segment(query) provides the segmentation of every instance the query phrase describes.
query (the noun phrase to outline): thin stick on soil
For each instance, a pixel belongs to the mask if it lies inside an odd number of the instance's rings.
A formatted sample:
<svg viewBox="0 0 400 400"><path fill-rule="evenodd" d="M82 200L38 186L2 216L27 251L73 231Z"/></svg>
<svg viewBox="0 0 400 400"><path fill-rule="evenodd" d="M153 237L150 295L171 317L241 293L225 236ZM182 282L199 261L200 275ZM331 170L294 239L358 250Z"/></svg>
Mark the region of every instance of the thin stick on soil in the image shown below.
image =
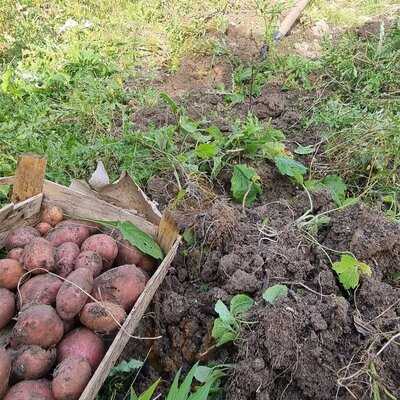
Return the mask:
<svg viewBox="0 0 400 400"><path fill-rule="evenodd" d="M376 353L376 357L378 357L391 343L399 337L400 337L400 333L399 331L396 335L392 336L380 350Z"/></svg>
<svg viewBox="0 0 400 400"><path fill-rule="evenodd" d="M90 294L83 289L78 285L71 281L58 275L47 270L39 267L40 268L35 268L29 271L22 275L18 281L17 290L19 301L22 307L23 302L22 301L22 296L20 291L20 287L21 283L25 277L30 275L33 271L43 271L54 277L58 278L63 281L68 283L75 287L81 291L86 295L94 302L102 306L121 330L132 339L145 340L156 340L162 338L162 336L152 337L142 337L134 336L128 333L124 327L119 322L112 313L112 312L108 310L106 306L102 302L97 300Z"/></svg>

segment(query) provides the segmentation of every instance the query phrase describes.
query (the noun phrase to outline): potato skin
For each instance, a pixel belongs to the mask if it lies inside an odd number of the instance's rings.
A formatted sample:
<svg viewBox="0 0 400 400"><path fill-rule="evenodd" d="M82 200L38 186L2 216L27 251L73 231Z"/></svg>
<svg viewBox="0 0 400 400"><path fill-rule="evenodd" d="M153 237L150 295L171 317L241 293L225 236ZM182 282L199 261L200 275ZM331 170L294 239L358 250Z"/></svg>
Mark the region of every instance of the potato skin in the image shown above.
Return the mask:
<svg viewBox="0 0 400 400"><path fill-rule="evenodd" d="M40 237L34 239L25 247L24 252L24 266L26 270L30 271L34 274L38 274L45 273L44 269L45 270L50 271L54 271L55 267L55 248L50 242L45 239ZM34 270L37 268L41 268L43 270Z"/></svg>
<svg viewBox="0 0 400 400"><path fill-rule="evenodd" d="M93 274L87 269L81 268L74 271L65 278L69 281L64 281L56 297L56 309L58 314L62 319L69 320L74 318L80 311L88 299L88 295L85 292L90 294L93 287ZM77 287L70 283L71 282L78 286Z"/></svg>
<svg viewBox="0 0 400 400"><path fill-rule="evenodd" d="M13 229L15 230L10 231L6 238L5 243L6 250L10 250L17 247L22 248L28 244L36 237L40 237L40 234L35 228L28 226L24 227Z"/></svg>
<svg viewBox="0 0 400 400"><path fill-rule="evenodd" d="M0 347L0 399L4 397L3 396L7 390L11 371L11 368L12 362L10 354L7 352L5 348Z"/></svg>
<svg viewBox="0 0 400 400"><path fill-rule="evenodd" d="M89 236L89 229L82 225L67 225L59 226L60 224L52 230L47 234L46 238L53 246L57 247L66 242L72 242L80 246L84 240L86 240Z"/></svg>
<svg viewBox="0 0 400 400"><path fill-rule="evenodd" d="M42 236L44 236L48 234L48 233L52 228L52 227L49 223L45 222L40 222L37 226L36 224L36 228Z"/></svg>
<svg viewBox="0 0 400 400"><path fill-rule="evenodd" d="M94 222L90 221L85 221L70 219L61 222L57 225L57 229L66 226L82 226L86 227L89 231L90 236L91 235L100 232L100 228L99 225Z"/></svg>
<svg viewBox="0 0 400 400"><path fill-rule="evenodd" d="M103 268L103 263L102 259L100 255L93 251L87 250L89 251L82 251L77 257L75 261L75 269L84 268L89 269L92 273L94 278L98 276L102 272Z"/></svg>
<svg viewBox="0 0 400 400"><path fill-rule="evenodd" d="M9 290L5 288L0 288L0 330L6 326L10 322L14 315L16 310L15 297L13 293Z"/></svg>
<svg viewBox="0 0 400 400"><path fill-rule="evenodd" d="M51 388L51 383L44 379L39 380L28 380L20 382L10 388L3 400L55 400L52 393Z"/></svg>
<svg viewBox="0 0 400 400"><path fill-rule="evenodd" d="M22 248L14 248L10 250L7 255L7 258L13 259L20 262L21 263L23 263L24 251L24 249Z"/></svg>
<svg viewBox="0 0 400 400"><path fill-rule="evenodd" d="M97 300L110 302L121 305L126 311L130 310L137 299L143 291L147 282L148 277L144 271L133 265L124 265L108 270L94 280L92 296Z"/></svg>
<svg viewBox="0 0 400 400"><path fill-rule="evenodd" d="M57 360L60 362L70 357L82 357L88 361L91 366L93 371L97 368L105 354L105 349L102 340L94 333L90 330L84 327L80 327L75 329L67 334L57 346Z"/></svg>
<svg viewBox="0 0 400 400"><path fill-rule="evenodd" d="M53 374L52 389L53 396L57 400L78 400L92 376L92 369L88 361L81 357L69 357L62 361L56 368Z"/></svg>
<svg viewBox="0 0 400 400"><path fill-rule="evenodd" d="M54 205L48 205L43 211L41 217L41 222L47 223L52 226L54 226L63 220L63 211L61 208Z"/></svg>
<svg viewBox="0 0 400 400"><path fill-rule="evenodd" d="M68 276L74 269L74 264L76 259L80 252L79 246L75 243L71 242L65 242L56 248L56 253L55 257L56 261L56 272L59 276L64 277Z"/></svg>
<svg viewBox="0 0 400 400"><path fill-rule="evenodd" d="M86 239L81 246L81 250L84 251L90 250L95 252L101 256L103 261L103 266L106 268L110 268L114 261L117 255L118 251L118 247L115 240L111 236L104 234L95 234Z"/></svg>
<svg viewBox="0 0 400 400"><path fill-rule="evenodd" d="M0 287L6 288L11 290L16 288L20 279L24 274L25 272L20 262L12 259L0 259Z"/></svg>
<svg viewBox="0 0 400 400"><path fill-rule="evenodd" d="M91 303L87 303L83 308L80 314L80 320L83 325L95 332L102 333L110 333L118 329L120 324L121 326L127 316L125 310L119 305L108 302L99 303L93 302ZM118 324L115 322L118 321Z"/></svg>
<svg viewBox="0 0 400 400"><path fill-rule="evenodd" d="M55 348L45 350L39 346L34 345L32 346L23 346L17 350L16 356L12 364L12 376L17 380L39 379L47 375L55 363L56 359L56 352Z"/></svg>
<svg viewBox="0 0 400 400"><path fill-rule="evenodd" d="M56 345L62 339L64 331L63 323L60 318L52 307L48 305L33 305L20 313L16 323L13 328L11 336L10 344L13 349L21 345L37 345L46 348Z"/></svg>
<svg viewBox="0 0 400 400"><path fill-rule="evenodd" d="M18 305L20 309L26 308L31 305L38 304L52 305L55 304L57 294L62 284L62 280L53 275L49 274L41 274L31 278L21 286L18 298Z"/></svg>

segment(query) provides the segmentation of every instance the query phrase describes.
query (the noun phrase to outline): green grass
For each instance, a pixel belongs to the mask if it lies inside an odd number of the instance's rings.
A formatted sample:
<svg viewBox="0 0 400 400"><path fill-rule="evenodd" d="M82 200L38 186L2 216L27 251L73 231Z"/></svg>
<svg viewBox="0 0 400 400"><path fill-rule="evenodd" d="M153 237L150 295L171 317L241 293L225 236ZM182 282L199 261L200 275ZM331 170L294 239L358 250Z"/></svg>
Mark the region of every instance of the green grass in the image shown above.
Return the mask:
<svg viewBox="0 0 400 400"><path fill-rule="evenodd" d="M357 188L358 193L368 188L385 193L391 193L400 191L400 117L400 95L399 90L400 72L398 68L400 61L400 28L397 24L392 30L382 30L381 35L362 42L352 33L346 34L338 43L328 44L322 60L322 70L329 95L322 105L316 108L311 123L319 125L326 139L326 154L333 168Z"/></svg>

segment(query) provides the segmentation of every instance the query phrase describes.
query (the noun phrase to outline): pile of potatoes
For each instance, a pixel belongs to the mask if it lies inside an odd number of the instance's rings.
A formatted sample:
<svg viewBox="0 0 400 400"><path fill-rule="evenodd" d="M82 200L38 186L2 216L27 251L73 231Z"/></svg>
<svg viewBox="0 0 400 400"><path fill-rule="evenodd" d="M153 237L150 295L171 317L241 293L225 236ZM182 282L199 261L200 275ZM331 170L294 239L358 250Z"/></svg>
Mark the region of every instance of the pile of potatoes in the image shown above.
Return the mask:
<svg viewBox="0 0 400 400"><path fill-rule="evenodd" d="M35 227L20 227L10 232L6 239L7 258L0 260L0 330L8 325L12 320L16 320L12 328L10 340L6 347L0 347L0 400L71 400L78 399L104 356L105 348L102 337L118 330L145 287L150 275L156 267L155 260L145 255L122 238L118 231L112 231L107 234L101 233L98 225L76 220L64 220L62 210L55 206L49 206L42 213L40 223Z"/></svg>

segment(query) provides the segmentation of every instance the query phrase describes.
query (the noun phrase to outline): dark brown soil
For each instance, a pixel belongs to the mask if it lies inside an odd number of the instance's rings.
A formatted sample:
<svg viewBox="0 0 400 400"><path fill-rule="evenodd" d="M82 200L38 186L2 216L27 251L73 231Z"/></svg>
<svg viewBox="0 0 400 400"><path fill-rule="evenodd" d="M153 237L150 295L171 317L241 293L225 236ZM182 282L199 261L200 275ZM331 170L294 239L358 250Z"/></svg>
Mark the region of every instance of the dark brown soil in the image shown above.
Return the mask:
<svg viewBox="0 0 400 400"><path fill-rule="evenodd" d="M332 213L329 225L320 229L315 242L310 242L309 236L296 227L295 220L310 208L308 197L267 163L256 165L263 187L263 194L253 208L244 210L229 200L227 194L229 173L223 172L213 190L218 195L197 207L174 212L178 223L184 229L192 226L196 239L195 245L183 246L161 288L156 294L149 318L144 319L140 335L161 335L162 339L152 342L131 342L126 357L144 358L151 346L149 360L139 383L142 389L161 375L168 381L181 367L188 368L199 360L205 364L211 361L235 364L225 383L226 400L301 400L370 399L373 387L380 399L400 399L400 341L390 339L400 331L400 290L394 276L400 272L400 226L387 220L381 213L360 204ZM262 120L271 120L272 125L283 130L287 136L289 147L318 143L320 139L318 131L300 129L301 115L311 107L313 99L303 93L285 92L277 85L270 84L265 87L260 97L234 107L228 107L219 94L199 91L179 98L192 118L209 120L229 134L235 118L244 118L250 110ZM218 299L228 303L232 295L247 292L257 303L244 318L252 324L243 324L240 336L235 343L212 349L211 329L215 318L214 305ZM351 251L359 260L367 263L373 270L372 278L363 278L357 291L347 292L341 287L326 255L326 251L335 262L340 251ZM149 182L148 193L164 209L178 192L170 177L158 177ZM167 109L159 108L139 110L134 115L134 122L140 129L152 124L159 126L173 122L173 116ZM289 295L273 305L267 304L262 298L263 290L276 283L285 283L289 288ZM336 208L328 192L322 191L313 195L313 214ZM307 164L311 161L306 157L302 160Z"/></svg>

